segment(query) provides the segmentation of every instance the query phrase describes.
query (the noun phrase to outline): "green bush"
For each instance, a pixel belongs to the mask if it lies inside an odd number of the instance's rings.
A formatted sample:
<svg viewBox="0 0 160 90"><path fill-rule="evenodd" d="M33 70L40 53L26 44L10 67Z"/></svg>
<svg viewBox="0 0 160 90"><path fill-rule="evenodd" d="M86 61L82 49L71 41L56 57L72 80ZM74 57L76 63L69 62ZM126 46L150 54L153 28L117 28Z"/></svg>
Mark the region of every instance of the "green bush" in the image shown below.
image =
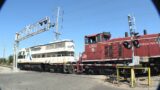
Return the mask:
<svg viewBox="0 0 160 90"><path fill-rule="evenodd" d="M0 64L11 65L13 62L13 55L11 55L7 58L9 59L4 58L0 58Z"/></svg>
<svg viewBox="0 0 160 90"><path fill-rule="evenodd" d="M13 63L13 55L10 55L8 59L8 63L10 64Z"/></svg>

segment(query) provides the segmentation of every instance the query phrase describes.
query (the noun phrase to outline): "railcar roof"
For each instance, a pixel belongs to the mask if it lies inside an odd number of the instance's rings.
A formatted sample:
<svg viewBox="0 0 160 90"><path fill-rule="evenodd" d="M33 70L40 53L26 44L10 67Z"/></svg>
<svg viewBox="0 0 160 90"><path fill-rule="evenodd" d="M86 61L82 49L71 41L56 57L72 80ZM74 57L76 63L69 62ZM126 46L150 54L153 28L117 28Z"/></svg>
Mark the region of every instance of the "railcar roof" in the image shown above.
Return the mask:
<svg viewBox="0 0 160 90"><path fill-rule="evenodd" d="M154 37L160 35L158 34L149 34L145 35L139 35L139 39L145 38L149 38ZM106 41L109 42L122 40L129 40L131 38L129 37L122 37L118 38L114 38Z"/></svg>
<svg viewBox="0 0 160 90"><path fill-rule="evenodd" d="M73 40L67 39L62 39L64 40L59 40L52 42L51 42L47 44L37 45L38 46L43 46L52 44L62 42L73 42ZM35 47L37 46L33 46L29 48Z"/></svg>
<svg viewBox="0 0 160 90"><path fill-rule="evenodd" d="M110 32L104 32L100 33L88 35L84 36L86 37L93 37L98 35L107 33L110 34Z"/></svg>
<svg viewBox="0 0 160 90"><path fill-rule="evenodd" d="M27 48L32 48L42 46L44 46L56 43L63 42L73 42L73 40L67 39L62 39L64 40L59 40L52 42L51 42L47 44L43 44L30 47ZM19 51L23 51L25 48L23 48Z"/></svg>

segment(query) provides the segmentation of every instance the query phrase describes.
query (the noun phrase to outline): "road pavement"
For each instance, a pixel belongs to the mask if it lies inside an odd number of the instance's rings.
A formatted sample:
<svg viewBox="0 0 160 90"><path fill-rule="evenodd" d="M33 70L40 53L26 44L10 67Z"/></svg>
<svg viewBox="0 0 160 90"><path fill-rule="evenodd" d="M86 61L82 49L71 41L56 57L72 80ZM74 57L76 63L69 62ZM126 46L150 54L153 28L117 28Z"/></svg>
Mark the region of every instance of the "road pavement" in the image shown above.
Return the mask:
<svg viewBox="0 0 160 90"><path fill-rule="evenodd" d="M155 88L153 89L143 88L139 89L135 88L124 88L121 86L118 87L108 83L104 81L105 77L106 76L96 75L85 75L67 74L55 73L45 72L23 71L17 72L13 72L9 69L7 69L0 67L0 86L1 90L143 90L156 90ZM5 71L2 71L3 70Z"/></svg>
<svg viewBox="0 0 160 90"><path fill-rule="evenodd" d="M101 83L100 79L98 79L91 77L87 77L84 75L65 74L56 73L40 72L39 72L22 72L18 73L8 73L0 74L0 84L1 90L121 90L119 89L118 89L110 87L107 86L102 83Z"/></svg>

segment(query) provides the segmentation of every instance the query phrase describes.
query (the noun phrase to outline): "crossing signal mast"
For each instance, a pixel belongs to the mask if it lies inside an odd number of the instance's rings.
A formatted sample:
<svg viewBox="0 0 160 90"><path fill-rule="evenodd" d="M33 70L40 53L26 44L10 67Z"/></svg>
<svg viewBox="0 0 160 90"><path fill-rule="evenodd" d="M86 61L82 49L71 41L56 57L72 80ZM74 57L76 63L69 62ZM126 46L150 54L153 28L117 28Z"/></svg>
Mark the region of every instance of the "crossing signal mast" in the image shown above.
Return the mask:
<svg viewBox="0 0 160 90"><path fill-rule="evenodd" d="M129 66L133 66L137 64L139 64L139 57L137 56L135 56L134 48L135 49L134 47L139 48L140 47L139 42L140 41L134 39L137 38L139 33L135 32L136 31L135 18L134 16L128 15L129 31L130 30L131 43L132 57L132 63L129 64Z"/></svg>
<svg viewBox="0 0 160 90"><path fill-rule="evenodd" d="M17 63L18 57L19 47L19 43L24 40L36 35L50 30L51 28L56 27L55 36L56 40L58 40L60 33L58 31L58 24L59 12L60 8L58 6L56 23L53 22L52 24L51 21L49 17L45 17L45 18L33 24L27 26L23 29L21 31L17 32L15 36L14 47L14 54L13 69L15 71L17 71Z"/></svg>

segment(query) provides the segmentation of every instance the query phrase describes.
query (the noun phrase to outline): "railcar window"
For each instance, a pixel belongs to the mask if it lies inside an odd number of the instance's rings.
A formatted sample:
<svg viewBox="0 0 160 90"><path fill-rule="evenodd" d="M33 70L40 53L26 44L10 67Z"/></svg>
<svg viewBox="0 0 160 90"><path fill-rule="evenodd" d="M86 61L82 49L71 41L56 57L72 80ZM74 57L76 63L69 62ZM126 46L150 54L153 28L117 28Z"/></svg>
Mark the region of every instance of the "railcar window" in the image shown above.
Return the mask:
<svg viewBox="0 0 160 90"><path fill-rule="evenodd" d="M32 58L36 58L36 55L32 55Z"/></svg>
<svg viewBox="0 0 160 90"><path fill-rule="evenodd" d="M96 41L96 37L95 36L93 37L89 37L88 39L88 43L91 44L98 42Z"/></svg>
<svg viewBox="0 0 160 90"><path fill-rule="evenodd" d="M37 58L37 55L34 55L34 58Z"/></svg>
<svg viewBox="0 0 160 90"><path fill-rule="evenodd" d="M42 49L40 48L31 48L31 51L40 51Z"/></svg>
<svg viewBox="0 0 160 90"><path fill-rule="evenodd" d="M26 57L24 55L20 55L19 54L18 59L24 59Z"/></svg>
<svg viewBox="0 0 160 90"><path fill-rule="evenodd" d="M47 44L46 49L51 49L55 48L55 44L50 44L52 45L48 45Z"/></svg>
<svg viewBox="0 0 160 90"><path fill-rule="evenodd" d="M65 47L65 42L61 42L52 44L46 46L46 50L50 49L61 48Z"/></svg>
<svg viewBox="0 0 160 90"><path fill-rule="evenodd" d="M85 38L85 44L88 44L88 38Z"/></svg>
<svg viewBox="0 0 160 90"><path fill-rule="evenodd" d="M74 56L74 52L69 52L63 51L65 52L56 52L44 54L34 55L31 56L34 58L40 58L43 57L41 58L50 57L56 57L69 56ZM23 55L23 57L24 57L24 56Z"/></svg>
<svg viewBox="0 0 160 90"><path fill-rule="evenodd" d="M70 56L74 56L74 52L70 52Z"/></svg>
<svg viewBox="0 0 160 90"><path fill-rule="evenodd" d="M19 52L18 55L18 59L24 59L25 57L23 53L24 52Z"/></svg>
<svg viewBox="0 0 160 90"><path fill-rule="evenodd" d="M23 50L22 54L25 55L25 52Z"/></svg>
<svg viewBox="0 0 160 90"><path fill-rule="evenodd" d="M57 56L61 57L59 56L74 56L74 52L59 52L58 51Z"/></svg>
<svg viewBox="0 0 160 90"><path fill-rule="evenodd" d="M45 56L45 54L42 54L42 58L46 57Z"/></svg>
<svg viewBox="0 0 160 90"><path fill-rule="evenodd" d="M59 57L63 55L61 54L63 53L59 52L57 53L57 57Z"/></svg>
<svg viewBox="0 0 160 90"><path fill-rule="evenodd" d="M70 53L68 52L66 52L66 56L70 56Z"/></svg>
<svg viewBox="0 0 160 90"><path fill-rule="evenodd" d="M57 53L52 53L52 57L56 57L57 55Z"/></svg>
<svg viewBox="0 0 160 90"><path fill-rule="evenodd" d="M49 53L46 54L47 57L51 57L51 54Z"/></svg>
<svg viewBox="0 0 160 90"><path fill-rule="evenodd" d="M67 52L62 52L62 56L66 56L67 54Z"/></svg>
<svg viewBox="0 0 160 90"><path fill-rule="evenodd" d="M65 42L59 42L61 43L56 43L55 46L55 48L61 48L65 47Z"/></svg>
<svg viewBox="0 0 160 90"><path fill-rule="evenodd" d="M103 41L109 40L108 36L107 35L103 35Z"/></svg>
<svg viewBox="0 0 160 90"><path fill-rule="evenodd" d="M40 55L37 55L37 58L40 58Z"/></svg>

